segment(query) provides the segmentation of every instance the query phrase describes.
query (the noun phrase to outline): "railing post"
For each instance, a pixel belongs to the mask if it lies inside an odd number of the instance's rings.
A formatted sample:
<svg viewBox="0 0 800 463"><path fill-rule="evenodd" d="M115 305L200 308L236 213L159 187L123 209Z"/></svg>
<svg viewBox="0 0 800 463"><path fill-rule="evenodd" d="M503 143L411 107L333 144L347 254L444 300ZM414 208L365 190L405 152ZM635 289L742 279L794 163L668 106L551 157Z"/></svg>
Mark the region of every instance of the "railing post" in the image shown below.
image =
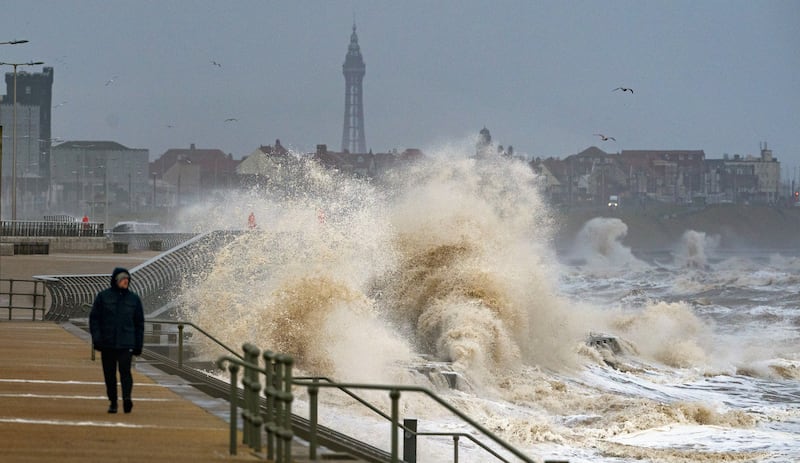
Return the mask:
<svg viewBox="0 0 800 463"><path fill-rule="evenodd" d="M318 417L318 406L319 386L315 385L320 381L316 376L313 380L314 385L308 386L309 404L309 418L310 424L309 455L310 460L314 461L317 457L317 439Z"/></svg>
<svg viewBox="0 0 800 463"><path fill-rule="evenodd" d="M280 360L278 355L275 356L275 367L273 377L273 382L275 398L274 403L274 413L276 441L276 463L283 463L283 446L284 442L282 438L281 427L283 416L283 401L281 396L283 371L284 365Z"/></svg>
<svg viewBox="0 0 800 463"><path fill-rule="evenodd" d="M404 429L403 461L406 463L416 463L417 459L416 455L417 445L417 437L416 433L417 429L417 419L404 419L403 423Z"/></svg>
<svg viewBox="0 0 800 463"><path fill-rule="evenodd" d="M231 374L230 389L230 424L229 451L230 455L237 455L237 408L237 394L238 374L239 366L231 363L228 368Z"/></svg>
<svg viewBox="0 0 800 463"><path fill-rule="evenodd" d="M37 295L38 297L38 286L39 282L35 281L34 282L33 294L32 313L32 321L35 321L36 319Z"/></svg>
<svg viewBox="0 0 800 463"><path fill-rule="evenodd" d="M291 356L287 355L280 355L281 359L284 365L284 375L283 394L282 398L285 403L283 408L282 437L285 442L284 447L284 463L291 463L291 442L293 438L293 434L291 420L291 406L293 399L292 390L292 370L293 360Z"/></svg>
<svg viewBox="0 0 800 463"><path fill-rule="evenodd" d="M458 463L459 455L459 438L458 434L453 436L454 446L454 463Z"/></svg>
<svg viewBox="0 0 800 463"><path fill-rule="evenodd" d="M243 397L244 401L242 409L243 427L243 438L242 443L249 446L251 444L252 424L252 419L251 412L252 408L251 389L251 372L249 368L244 367L242 376L243 392ZM243 344L244 357L244 361L249 362L252 356L251 356L248 348L248 344Z"/></svg>
<svg viewBox="0 0 800 463"><path fill-rule="evenodd" d="M179 369L183 369L183 339L184 325L179 323L178 328L178 365Z"/></svg>
<svg viewBox="0 0 800 463"><path fill-rule="evenodd" d="M275 367L274 362L275 354L270 351L265 351L262 355L264 359L266 375L265 384L266 406L265 419L267 454L267 459L274 460L275 446L275 403L274 372Z"/></svg>
<svg viewBox="0 0 800 463"><path fill-rule="evenodd" d="M397 388L390 391L391 405L391 455L392 463L399 463L398 448L399 412L399 404L400 392Z"/></svg>
<svg viewBox="0 0 800 463"><path fill-rule="evenodd" d="M9 320L12 320L12 313L14 305L13 303L14 293L13 287L14 285L14 280L10 278L9 283L9 307L8 312Z"/></svg>
<svg viewBox="0 0 800 463"><path fill-rule="evenodd" d="M253 368L246 366L243 378L243 384L245 388L245 409L243 416L245 423L244 443L248 445L258 453L261 449L261 429L262 421L259 404L259 393L261 388L261 384L258 377L258 372ZM247 343L243 345L245 363L246 362L253 365L258 365L258 357L260 353L260 349L251 344Z"/></svg>

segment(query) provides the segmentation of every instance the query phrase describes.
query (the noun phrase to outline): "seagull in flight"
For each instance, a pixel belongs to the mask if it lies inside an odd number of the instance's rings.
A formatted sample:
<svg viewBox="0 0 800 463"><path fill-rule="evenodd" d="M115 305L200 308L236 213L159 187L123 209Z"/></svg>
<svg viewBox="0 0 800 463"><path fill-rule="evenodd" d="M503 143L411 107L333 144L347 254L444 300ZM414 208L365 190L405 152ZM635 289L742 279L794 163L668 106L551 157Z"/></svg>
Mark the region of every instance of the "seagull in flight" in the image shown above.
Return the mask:
<svg viewBox="0 0 800 463"><path fill-rule="evenodd" d="M236 118L228 118L223 122L234 122L239 120Z"/></svg>
<svg viewBox="0 0 800 463"><path fill-rule="evenodd" d="M53 109L56 109L66 104L68 102L66 101L62 101L62 102L57 104L53 106Z"/></svg>
<svg viewBox="0 0 800 463"><path fill-rule="evenodd" d="M119 77L115 75L110 79L105 82L105 86L108 86L115 82L115 80Z"/></svg>
<svg viewBox="0 0 800 463"><path fill-rule="evenodd" d="M609 140L616 141L614 137L604 136L606 135L601 134L597 133L599 134L593 134L600 137L602 141L607 141Z"/></svg>
<svg viewBox="0 0 800 463"><path fill-rule="evenodd" d="M214 60L211 61L212 65L213 65L221 68L222 66L222 65Z"/></svg>
<svg viewBox="0 0 800 463"><path fill-rule="evenodd" d="M635 91L631 88L623 87L618 87L612 90L613 91L621 90L624 94L624 92L630 92L632 95L634 92Z"/></svg>

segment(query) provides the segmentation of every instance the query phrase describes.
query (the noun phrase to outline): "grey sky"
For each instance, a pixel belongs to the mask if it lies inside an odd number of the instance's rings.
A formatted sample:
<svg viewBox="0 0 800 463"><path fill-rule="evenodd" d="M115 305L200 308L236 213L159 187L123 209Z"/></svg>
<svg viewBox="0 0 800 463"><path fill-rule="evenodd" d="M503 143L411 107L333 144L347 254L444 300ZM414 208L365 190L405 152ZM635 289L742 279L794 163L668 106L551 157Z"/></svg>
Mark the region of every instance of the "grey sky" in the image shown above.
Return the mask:
<svg viewBox="0 0 800 463"><path fill-rule="evenodd" d="M311 152L319 142L339 150L344 112L344 82L342 70L354 16L366 70L364 96L367 146L375 151L416 147L424 149L473 136L486 125L497 142L532 156L568 156L595 144L610 153L623 149L704 149L708 158L758 153L759 142L767 141L787 173L800 165L800 1L389 1L60 1L6 1L0 21L0 40L29 39L28 45L0 46L0 61L42 60L55 69L53 136L68 139L103 139L150 150L153 159L172 147L218 148L239 158L279 137L285 146ZM617 142L599 140L595 132L613 136ZM620 86L634 88L634 94L611 90Z"/></svg>

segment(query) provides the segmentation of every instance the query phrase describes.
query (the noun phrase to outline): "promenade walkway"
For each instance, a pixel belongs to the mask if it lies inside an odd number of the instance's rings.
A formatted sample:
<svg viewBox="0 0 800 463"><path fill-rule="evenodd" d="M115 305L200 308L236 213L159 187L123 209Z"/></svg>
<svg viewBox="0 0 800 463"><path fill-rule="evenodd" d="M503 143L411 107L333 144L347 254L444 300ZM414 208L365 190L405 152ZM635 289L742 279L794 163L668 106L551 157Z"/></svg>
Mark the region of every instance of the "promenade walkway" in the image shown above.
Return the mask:
<svg viewBox="0 0 800 463"><path fill-rule="evenodd" d="M225 420L208 411L183 395L195 390L182 379L161 377L158 382L143 372L156 369L146 364L139 364L134 369L133 412L108 414L99 356L92 362L89 340L81 338L79 330L68 324L62 325L48 322L0 321L0 461L6 463L56 461L63 463L151 462L192 463L211 461L258 461L246 447L240 447L237 456L229 456L229 427Z"/></svg>

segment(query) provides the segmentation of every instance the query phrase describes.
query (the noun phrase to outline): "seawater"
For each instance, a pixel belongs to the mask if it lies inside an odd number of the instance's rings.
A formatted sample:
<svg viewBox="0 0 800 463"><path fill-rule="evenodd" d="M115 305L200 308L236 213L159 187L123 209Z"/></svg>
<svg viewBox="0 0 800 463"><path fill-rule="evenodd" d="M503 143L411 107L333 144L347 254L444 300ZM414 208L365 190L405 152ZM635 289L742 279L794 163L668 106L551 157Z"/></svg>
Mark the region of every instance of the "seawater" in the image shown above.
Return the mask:
<svg viewBox="0 0 800 463"><path fill-rule="evenodd" d="M428 387L489 430L534 459L562 459L574 462L784 462L800 460L800 337L800 258L797 253L722 248L718 238L691 229L666 253L650 254L623 245L627 227L620 219L599 217L586 223L572 247L556 251L553 239L559 231L542 193L545 181L519 160L470 158L471 146L466 142L430 150L429 158L386 173L378 180L366 181L329 171L299 159L268 172L273 182L245 193L188 210L178 220L195 230L246 229L249 212L254 213L258 227L216 252L215 263L203 272L201 285L184 288L183 315L233 347L245 342L294 355L298 374L324 375L340 381L419 385ZM389 424L347 397L323 389L320 423L387 450L390 445ZM509 454L423 395L403 394L400 416L419 419L419 431L471 433L504 456ZM419 461L452 461L454 441L449 437L428 437L418 440ZM459 462L496 461L483 450L462 437L459 446ZM620 351L590 347L586 341L594 333L617 338ZM426 371L445 369L459 376L457 390ZM361 394L388 412L388 393L362 390ZM299 390L294 412L307 413L307 397Z"/></svg>

